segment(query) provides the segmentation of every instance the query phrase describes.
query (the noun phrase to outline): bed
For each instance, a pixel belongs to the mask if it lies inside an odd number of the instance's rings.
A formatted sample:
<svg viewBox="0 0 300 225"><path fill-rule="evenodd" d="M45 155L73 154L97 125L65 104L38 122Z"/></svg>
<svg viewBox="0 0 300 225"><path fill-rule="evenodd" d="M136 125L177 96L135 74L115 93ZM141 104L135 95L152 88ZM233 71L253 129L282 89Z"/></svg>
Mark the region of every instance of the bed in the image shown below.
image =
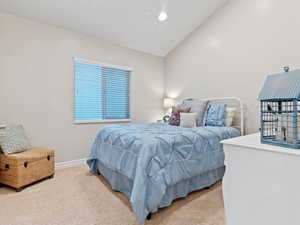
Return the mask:
<svg viewBox="0 0 300 225"><path fill-rule="evenodd" d="M209 187L223 178L225 172L223 147L220 141L225 139L239 136L243 134L243 111L241 101L236 98L209 99L209 104L220 103L225 103L230 106L234 106L238 109L233 121L233 127L206 127L188 128L173 126L163 123L116 125L107 126L100 131L96 138L87 162L90 168L91 173L95 174L99 173L103 175L111 185L113 190L119 191L125 194L132 204L132 208L139 222L143 223L148 216L155 212L160 208L165 207L171 204L173 200L187 195L193 191Z"/></svg>

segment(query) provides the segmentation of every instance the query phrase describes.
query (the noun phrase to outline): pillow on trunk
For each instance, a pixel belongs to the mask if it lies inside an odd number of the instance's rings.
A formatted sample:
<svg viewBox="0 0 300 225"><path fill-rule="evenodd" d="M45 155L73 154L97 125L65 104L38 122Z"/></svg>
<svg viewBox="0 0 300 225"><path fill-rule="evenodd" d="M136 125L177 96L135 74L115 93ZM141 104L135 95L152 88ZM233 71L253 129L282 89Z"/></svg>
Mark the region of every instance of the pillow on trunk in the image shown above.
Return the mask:
<svg viewBox="0 0 300 225"><path fill-rule="evenodd" d="M169 124L175 126L179 126L180 124L180 113L189 113L191 109L192 108L182 108L172 107L172 114L170 119Z"/></svg>
<svg viewBox="0 0 300 225"><path fill-rule="evenodd" d="M24 129L22 125L15 125L17 126L13 126L0 129L0 144L2 152L6 155L10 154L24 151L32 148L32 147L25 133Z"/></svg>

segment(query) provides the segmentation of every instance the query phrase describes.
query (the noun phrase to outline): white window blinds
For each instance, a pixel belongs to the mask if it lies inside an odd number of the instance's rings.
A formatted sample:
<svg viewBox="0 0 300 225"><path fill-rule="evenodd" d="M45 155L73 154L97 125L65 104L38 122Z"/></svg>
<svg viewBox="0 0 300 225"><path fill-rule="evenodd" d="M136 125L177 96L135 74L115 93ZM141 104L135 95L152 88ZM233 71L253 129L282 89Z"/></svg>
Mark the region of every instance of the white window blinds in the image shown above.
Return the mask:
<svg viewBox="0 0 300 225"><path fill-rule="evenodd" d="M121 121L125 121L130 120L130 94L129 90L130 82L130 70L128 69L119 68L112 66L107 66L94 63L89 63L84 61L76 60L74 62L75 71L74 116L75 123L99 122L112 121L116 120Z"/></svg>

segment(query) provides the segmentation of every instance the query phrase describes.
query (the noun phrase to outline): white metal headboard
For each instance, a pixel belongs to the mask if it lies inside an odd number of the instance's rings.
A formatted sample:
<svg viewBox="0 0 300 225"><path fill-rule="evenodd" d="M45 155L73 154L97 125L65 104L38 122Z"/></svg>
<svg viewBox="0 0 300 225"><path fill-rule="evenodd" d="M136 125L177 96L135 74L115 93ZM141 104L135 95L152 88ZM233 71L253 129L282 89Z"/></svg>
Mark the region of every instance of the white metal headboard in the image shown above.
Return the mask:
<svg viewBox="0 0 300 225"><path fill-rule="evenodd" d="M241 135L244 135L244 109L243 104L240 98L234 97L221 97L217 98L206 98L203 100L207 100L210 102L207 104L225 104L230 107L235 107L237 110L234 116L232 126L238 129L241 133ZM189 98L184 98L187 99ZM196 99L198 98L193 98Z"/></svg>

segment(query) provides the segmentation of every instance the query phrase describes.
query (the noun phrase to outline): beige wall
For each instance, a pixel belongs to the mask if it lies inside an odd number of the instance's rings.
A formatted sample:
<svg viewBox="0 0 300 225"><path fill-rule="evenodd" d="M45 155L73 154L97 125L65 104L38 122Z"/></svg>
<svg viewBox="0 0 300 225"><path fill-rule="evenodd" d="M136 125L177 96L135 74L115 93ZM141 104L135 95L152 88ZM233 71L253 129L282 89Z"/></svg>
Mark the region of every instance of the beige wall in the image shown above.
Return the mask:
<svg viewBox="0 0 300 225"><path fill-rule="evenodd" d="M48 146L56 149L57 162L85 158L89 152L92 143L97 133L105 124L74 125L72 119L73 89L73 66L72 57L78 57L113 64L132 67L131 88L132 101L131 110L133 122L153 122L162 116L162 99L164 91L164 63L162 58L131 50L86 36L52 26L46 25L4 14L0 14L0 124L7 123L19 123L23 124L34 146Z"/></svg>
<svg viewBox="0 0 300 225"><path fill-rule="evenodd" d="M241 98L246 106L246 129L247 133L257 132L259 127L259 111L257 97L266 75L282 71L283 65L289 65L292 69L300 68L300 2L295 0L284 1L280 0L231 0L224 7L220 9L173 51L165 58L166 84L166 94L173 97L207 97L236 96Z"/></svg>
<svg viewBox="0 0 300 225"><path fill-rule="evenodd" d="M152 122L161 117L162 113L161 100L165 90L165 94L171 97L207 97L236 96L241 98L246 106L246 133L256 132L259 127L259 113L257 97L259 91L267 74L279 72L284 65L288 65L294 68L300 68L300 30L300 15L297 11L300 7L300 2L295 0L231 0L224 7L219 10L168 55L165 59L131 50L86 36L52 26L46 25L0 13L0 124L7 123L20 123L24 125L33 145L38 146L48 146L56 149L58 162L82 158L86 157L95 136L104 124L74 125L72 119L73 85L73 68L72 57L78 57L107 63L125 65L132 68L132 104L131 108L133 122Z"/></svg>

